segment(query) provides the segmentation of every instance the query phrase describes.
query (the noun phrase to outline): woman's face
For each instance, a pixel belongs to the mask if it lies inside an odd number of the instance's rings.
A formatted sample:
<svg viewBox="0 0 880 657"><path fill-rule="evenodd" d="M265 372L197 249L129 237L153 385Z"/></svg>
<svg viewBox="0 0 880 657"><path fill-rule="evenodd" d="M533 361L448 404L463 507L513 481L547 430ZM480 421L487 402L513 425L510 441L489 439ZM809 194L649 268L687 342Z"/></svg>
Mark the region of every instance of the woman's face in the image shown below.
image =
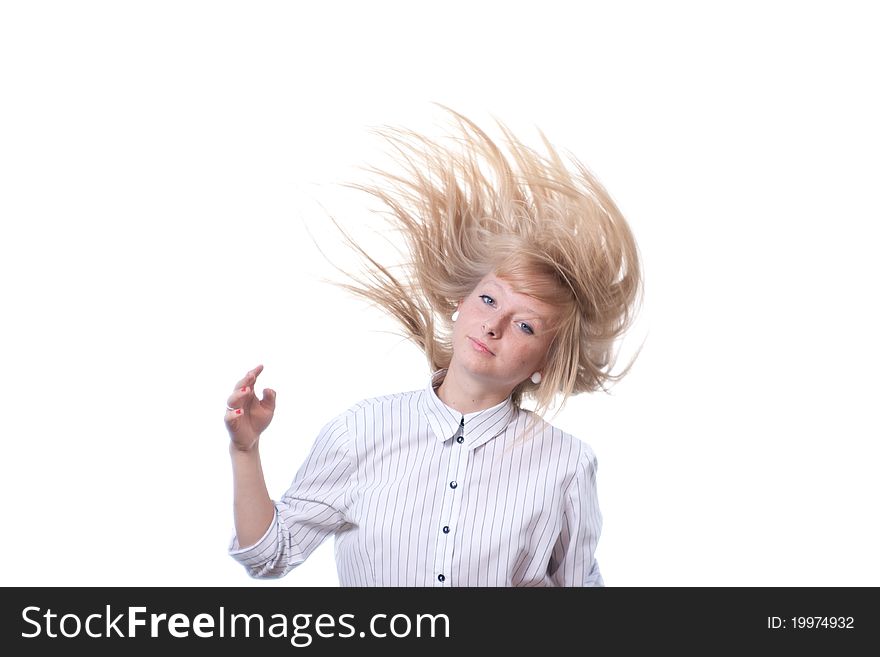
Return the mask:
<svg viewBox="0 0 880 657"><path fill-rule="evenodd" d="M456 366L464 368L474 377L495 388L510 390L544 367L546 356L553 339L552 324L556 316L554 307L528 296L514 292L504 280L490 273L480 281L472 292L459 304L459 316L453 327L453 360Z"/></svg>

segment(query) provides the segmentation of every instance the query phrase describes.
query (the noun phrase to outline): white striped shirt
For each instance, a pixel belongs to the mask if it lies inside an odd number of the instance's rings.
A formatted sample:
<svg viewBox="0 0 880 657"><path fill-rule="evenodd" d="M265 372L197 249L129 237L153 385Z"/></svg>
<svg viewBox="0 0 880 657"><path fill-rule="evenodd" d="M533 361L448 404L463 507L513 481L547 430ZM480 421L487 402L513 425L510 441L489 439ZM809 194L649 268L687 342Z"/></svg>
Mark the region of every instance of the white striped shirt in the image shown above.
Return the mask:
<svg viewBox="0 0 880 657"><path fill-rule="evenodd" d="M435 393L447 370L437 371L426 389L362 400L324 426L289 489L275 505L274 519L264 536L251 547L241 548L234 536L228 551L254 578L279 578L304 561L331 533L336 537L335 554L341 586L605 586L594 554L602 525L596 490L597 459L588 445L539 418L532 437L505 450L524 429L532 411L516 409L510 398L491 408L463 415L445 404Z"/></svg>

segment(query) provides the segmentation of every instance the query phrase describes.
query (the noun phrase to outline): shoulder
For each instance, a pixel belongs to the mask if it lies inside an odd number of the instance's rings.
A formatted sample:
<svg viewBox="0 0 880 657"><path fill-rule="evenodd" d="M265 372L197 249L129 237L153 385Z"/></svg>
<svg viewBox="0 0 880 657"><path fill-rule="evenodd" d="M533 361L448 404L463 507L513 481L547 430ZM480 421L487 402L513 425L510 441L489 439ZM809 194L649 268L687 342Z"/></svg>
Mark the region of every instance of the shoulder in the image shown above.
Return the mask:
<svg viewBox="0 0 880 657"><path fill-rule="evenodd" d="M565 463L569 476L588 477L596 470L598 463L597 456L589 443L579 437L552 424L548 421L529 410L521 409L527 426L531 421L535 421L535 428L532 434L533 438L541 448L551 452L556 451Z"/></svg>
<svg viewBox="0 0 880 657"><path fill-rule="evenodd" d="M367 398L356 402L349 407L338 416L337 420L351 421L358 418L373 417L390 412L403 412L407 409L415 410L420 402L424 392L423 390L412 390Z"/></svg>
<svg viewBox="0 0 880 657"><path fill-rule="evenodd" d="M368 426L390 428L399 422L400 414L405 412L404 408L417 409L423 391L417 390L373 397L360 400L326 422L319 431L313 449L322 453L329 450L353 451L355 441L364 436Z"/></svg>

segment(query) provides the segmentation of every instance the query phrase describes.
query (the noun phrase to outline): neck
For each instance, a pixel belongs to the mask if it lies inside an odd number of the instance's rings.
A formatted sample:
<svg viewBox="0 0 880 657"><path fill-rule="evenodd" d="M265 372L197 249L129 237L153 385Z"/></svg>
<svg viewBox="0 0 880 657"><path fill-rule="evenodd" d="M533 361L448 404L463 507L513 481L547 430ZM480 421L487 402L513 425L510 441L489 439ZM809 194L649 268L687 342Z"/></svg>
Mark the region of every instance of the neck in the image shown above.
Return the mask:
<svg viewBox="0 0 880 657"><path fill-rule="evenodd" d="M436 391L439 398L448 406L463 414L471 413L494 407L509 397L512 391L506 390L490 389L480 382L459 372L451 363L443 381Z"/></svg>

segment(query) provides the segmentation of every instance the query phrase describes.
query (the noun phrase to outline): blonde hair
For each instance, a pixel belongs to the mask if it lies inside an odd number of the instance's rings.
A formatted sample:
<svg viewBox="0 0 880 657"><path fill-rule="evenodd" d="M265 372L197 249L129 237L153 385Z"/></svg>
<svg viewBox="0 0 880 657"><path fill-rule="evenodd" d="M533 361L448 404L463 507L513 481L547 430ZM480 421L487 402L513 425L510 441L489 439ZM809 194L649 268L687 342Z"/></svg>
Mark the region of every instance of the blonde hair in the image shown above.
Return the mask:
<svg viewBox="0 0 880 657"><path fill-rule="evenodd" d="M610 373L617 359L613 345L631 325L642 288L638 250L630 228L608 193L584 165L568 152L569 167L540 129L546 156L520 142L504 124L495 119L506 140L509 156L471 120L442 105L451 116L455 130L446 142L403 129L386 126L375 131L393 147L395 160L403 169L396 173L372 167L364 169L379 180L371 184L347 183L381 201L390 225L404 237L411 260L402 264L405 276L392 274L390 265L376 260L333 219L348 245L367 260L366 281L340 269L354 284L331 281L390 313L402 326L404 335L424 351L432 371L448 368L452 358L450 315L485 275L492 272L509 283L516 292L537 298L559 309L558 319L540 384L524 381L512 390L512 402L520 409L524 396L535 400L535 413L541 417L561 394L560 410L571 395L605 389L606 382L619 380L629 372L639 352L619 375Z"/></svg>

